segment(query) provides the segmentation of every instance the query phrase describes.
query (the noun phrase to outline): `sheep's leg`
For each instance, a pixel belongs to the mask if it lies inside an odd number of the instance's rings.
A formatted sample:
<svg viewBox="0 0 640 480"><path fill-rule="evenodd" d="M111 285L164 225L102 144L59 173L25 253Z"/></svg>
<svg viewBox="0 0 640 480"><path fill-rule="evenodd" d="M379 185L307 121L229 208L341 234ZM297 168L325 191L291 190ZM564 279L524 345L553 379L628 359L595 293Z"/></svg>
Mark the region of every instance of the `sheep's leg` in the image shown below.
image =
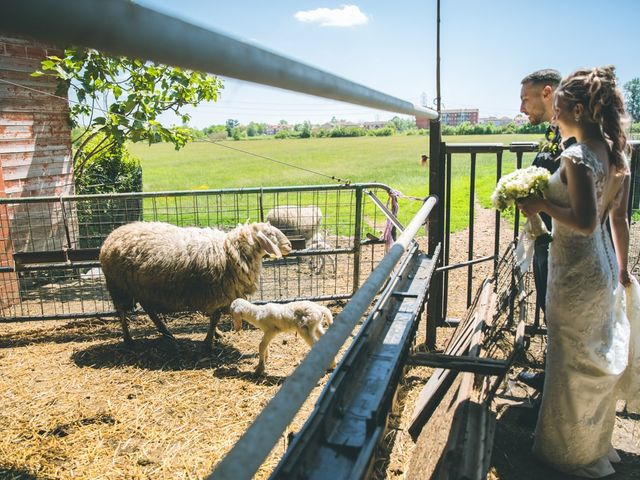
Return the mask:
<svg viewBox="0 0 640 480"><path fill-rule="evenodd" d="M160 317L156 312L144 305L142 305L143 308L151 320L152 320L160 334L170 339L175 341L175 337L173 335L168 329L166 324Z"/></svg>
<svg viewBox="0 0 640 480"><path fill-rule="evenodd" d="M318 324L315 329L314 327L310 333L307 329L301 329L299 330L302 337L311 348L320 338L324 334L324 330L320 324ZM329 368L334 369L336 365L335 358L331 364Z"/></svg>
<svg viewBox="0 0 640 480"><path fill-rule="evenodd" d="M262 339L259 345L259 362L255 369L255 373L260 374L264 373L266 361L268 360L268 346L271 341L274 337L278 331L272 330L267 330L264 334Z"/></svg>
<svg viewBox="0 0 640 480"><path fill-rule="evenodd" d="M210 323L208 331L206 336L204 340L204 347L205 351L210 351L212 350L214 338L221 338L222 336L221 332L217 328L217 324L220 318L221 314L221 310L215 310L210 316Z"/></svg>
<svg viewBox="0 0 640 480"><path fill-rule="evenodd" d="M134 343L130 333L128 325L128 319L125 311L121 310L118 313L122 327L123 335L124 344L130 347Z"/></svg>
<svg viewBox="0 0 640 480"><path fill-rule="evenodd" d="M309 332L307 328L300 328L298 330L301 336L306 343L311 347L313 347L313 346L317 340L317 339L313 334Z"/></svg>

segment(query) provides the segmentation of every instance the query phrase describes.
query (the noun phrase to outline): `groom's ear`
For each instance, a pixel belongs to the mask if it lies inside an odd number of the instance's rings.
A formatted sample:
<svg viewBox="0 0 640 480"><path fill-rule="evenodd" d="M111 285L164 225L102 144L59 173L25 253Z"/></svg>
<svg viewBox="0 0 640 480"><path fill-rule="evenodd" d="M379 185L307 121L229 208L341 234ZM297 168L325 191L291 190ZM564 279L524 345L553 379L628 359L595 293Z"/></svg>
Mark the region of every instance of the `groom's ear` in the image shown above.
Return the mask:
<svg viewBox="0 0 640 480"><path fill-rule="evenodd" d="M554 90L550 85L546 85L543 87L542 94L543 98L546 99L553 98Z"/></svg>

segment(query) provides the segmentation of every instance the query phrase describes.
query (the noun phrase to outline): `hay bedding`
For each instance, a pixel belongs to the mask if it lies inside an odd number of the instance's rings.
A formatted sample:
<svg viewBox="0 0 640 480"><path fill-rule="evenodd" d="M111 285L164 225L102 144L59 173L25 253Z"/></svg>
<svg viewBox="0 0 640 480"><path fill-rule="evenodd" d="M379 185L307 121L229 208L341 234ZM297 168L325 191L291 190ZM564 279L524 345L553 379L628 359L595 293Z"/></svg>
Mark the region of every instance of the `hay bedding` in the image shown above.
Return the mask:
<svg viewBox="0 0 640 480"><path fill-rule="evenodd" d="M88 320L65 322L48 322L42 326L25 328L24 324L4 326L0 342L0 430L0 478L201 478L206 476L236 441L308 351L306 344L293 334L281 334L270 344L270 356L265 377L253 375L261 331L246 329L237 334L227 331L210 356L201 353L201 343L207 328L206 318L186 315L169 323L178 340L177 348L157 335L145 316L132 323L135 348L129 351L122 345L119 322ZM325 376L291 426L295 430L301 426L329 375ZM265 478L275 465L286 447L283 439L276 447L256 478ZM230 327L223 319L221 327ZM334 305L335 314L341 308Z"/></svg>

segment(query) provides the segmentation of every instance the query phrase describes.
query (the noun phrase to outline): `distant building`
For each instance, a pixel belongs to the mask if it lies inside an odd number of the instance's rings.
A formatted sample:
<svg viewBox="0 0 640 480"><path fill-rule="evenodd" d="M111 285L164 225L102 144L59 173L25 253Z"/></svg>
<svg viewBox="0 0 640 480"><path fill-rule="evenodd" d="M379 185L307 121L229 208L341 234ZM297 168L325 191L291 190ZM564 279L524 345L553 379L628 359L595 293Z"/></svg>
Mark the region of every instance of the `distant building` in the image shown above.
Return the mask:
<svg viewBox="0 0 640 480"><path fill-rule="evenodd" d="M479 117L479 109L455 109L453 110L441 110L441 123L444 125L456 126L464 122L468 122L472 124L477 124Z"/></svg>
<svg viewBox="0 0 640 480"><path fill-rule="evenodd" d="M529 120L527 116L522 114L519 114L514 117L513 122L514 123L518 126L525 125L523 124L529 123Z"/></svg>
<svg viewBox="0 0 640 480"><path fill-rule="evenodd" d="M367 130L375 130L383 128L387 125L388 121L373 121L369 122L363 122L362 127Z"/></svg>

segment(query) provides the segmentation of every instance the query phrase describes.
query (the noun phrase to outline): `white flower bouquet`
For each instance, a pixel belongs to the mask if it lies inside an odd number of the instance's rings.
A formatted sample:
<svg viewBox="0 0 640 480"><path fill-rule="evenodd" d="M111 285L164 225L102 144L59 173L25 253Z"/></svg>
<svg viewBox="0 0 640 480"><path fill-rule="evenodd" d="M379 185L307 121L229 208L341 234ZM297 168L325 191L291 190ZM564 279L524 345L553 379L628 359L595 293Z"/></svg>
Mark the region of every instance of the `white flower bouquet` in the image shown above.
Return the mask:
<svg viewBox="0 0 640 480"><path fill-rule="evenodd" d="M547 186L551 175L549 171L544 168L533 166L525 168L518 169L511 173L503 176L499 180L491 197L492 203L497 210L502 211L512 208L517 200L534 195L542 197L544 190ZM523 229L534 239L542 235L549 235L547 228L538 214L528 217Z"/></svg>

